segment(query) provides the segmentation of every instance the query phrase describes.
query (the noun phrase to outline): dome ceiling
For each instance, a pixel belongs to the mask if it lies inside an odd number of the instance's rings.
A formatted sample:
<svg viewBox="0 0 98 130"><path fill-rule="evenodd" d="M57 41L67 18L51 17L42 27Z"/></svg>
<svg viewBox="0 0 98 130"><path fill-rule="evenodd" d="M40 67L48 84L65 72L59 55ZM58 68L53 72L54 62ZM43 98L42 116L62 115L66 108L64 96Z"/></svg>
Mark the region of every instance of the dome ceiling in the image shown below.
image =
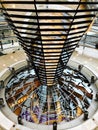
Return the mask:
<svg viewBox="0 0 98 130"><path fill-rule="evenodd" d="M1 2L2 6L2 10L5 17L10 26L13 30L19 40L20 43L28 57L28 61L32 67L31 71L34 71L34 77L32 77L32 72L28 74L30 76L25 77L25 72L23 72L24 78L16 76L17 80L13 78L8 85L6 91L6 100L14 113L19 114L23 115L23 106L30 109L24 111L30 112L31 118L30 117L31 122L38 123L43 123L47 124L47 122L51 125L51 120L54 121L60 122L64 120L71 120L81 115L84 111L84 109L88 109L93 96L92 91L88 86L88 82L86 78L81 74L68 67L67 64L73 52L77 46L81 38L89 29L92 22L96 15L97 10L96 1L87 1L81 0L75 1L65 0L67 1L59 0L61 1L53 0L46 0L48 1L42 0L43 1L37 0L17 0L19 1L11 0L7 1L3 0ZM17 113L17 108L20 108L20 113Z"/></svg>
<svg viewBox="0 0 98 130"><path fill-rule="evenodd" d="M16 1L12 0L8 1L2 0L3 13L10 26L11 26L18 38L21 45L25 51L29 59L29 60L34 68L39 80L42 85L51 86L55 85L58 81L59 77L61 77L62 73L68 62L73 52L84 33L86 32L90 25L95 15L92 11L96 11L96 2L90 1L84 1L80 0L76 1L62 1L64 0L58 1L53 0L47 1L34 1L25 1L20 0ZM94 4L93 9L90 5Z"/></svg>

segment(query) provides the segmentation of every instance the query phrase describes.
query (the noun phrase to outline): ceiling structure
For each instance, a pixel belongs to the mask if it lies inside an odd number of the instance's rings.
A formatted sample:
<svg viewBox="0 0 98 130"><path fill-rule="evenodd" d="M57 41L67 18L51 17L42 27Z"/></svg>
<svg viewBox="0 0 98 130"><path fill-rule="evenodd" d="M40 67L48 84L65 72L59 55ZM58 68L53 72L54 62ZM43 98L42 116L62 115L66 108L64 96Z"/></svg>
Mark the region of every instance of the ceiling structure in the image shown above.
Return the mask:
<svg viewBox="0 0 98 130"><path fill-rule="evenodd" d="M90 13L96 11L97 11L97 6L95 6L96 2L90 1L87 2L83 1L51 1L20 1L22 0L16 1L6 1L4 0L0 3L2 3L3 11L4 16L5 15L6 19L16 35L20 42L23 48L28 56L31 63L34 68L37 75L42 85L51 86L55 85L58 81L58 80L61 76L64 69L65 68L68 61L73 52L84 33L86 32L95 16L95 13Z"/></svg>
<svg viewBox="0 0 98 130"><path fill-rule="evenodd" d="M6 44L10 44L11 45L12 43L12 39L14 42L19 39L16 38L16 35L13 34L13 32L5 19L3 14L2 12L2 8L0 3L0 40L2 44L1 51L5 50L5 46ZM98 31L98 17L96 14L96 17L92 26L90 30L88 31L90 32L85 33L79 43L79 45L81 45L91 47L96 48L96 46L98 43L97 44L98 38L98 33L97 35ZM92 38L93 40L90 39Z"/></svg>
<svg viewBox="0 0 98 130"><path fill-rule="evenodd" d="M17 0L19 1L11 0L7 1L3 0L1 1L2 7L2 11L4 15L7 22L16 35L21 45L25 51L28 57L28 62L30 62L33 69L30 70L30 72L23 72L23 74L17 74L17 81L16 77L12 78L7 87L6 88L6 100L9 106L15 114L17 111L17 107L18 105L18 110L25 106L28 110L29 107L32 117L32 119L37 119L31 122L40 123L51 124L52 117L58 122L68 119L69 120L77 117L83 113L83 110L88 108L92 99L93 95L92 93L92 89L88 88L88 81L80 72L68 67L67 64L74 50L77 46L83 35L89 31L98 10L98 2L91 0L86 1L84 0L77 0L73 1L69 0L64 1L62 0L55 1L55 0L40 1L32 0L33 1L27 0ZM34 106L40 112L36 114L36 110L34 110ZM45 118L45 122L41 122L41 118ZM32 74L32 70L35 72Z"/></svg>

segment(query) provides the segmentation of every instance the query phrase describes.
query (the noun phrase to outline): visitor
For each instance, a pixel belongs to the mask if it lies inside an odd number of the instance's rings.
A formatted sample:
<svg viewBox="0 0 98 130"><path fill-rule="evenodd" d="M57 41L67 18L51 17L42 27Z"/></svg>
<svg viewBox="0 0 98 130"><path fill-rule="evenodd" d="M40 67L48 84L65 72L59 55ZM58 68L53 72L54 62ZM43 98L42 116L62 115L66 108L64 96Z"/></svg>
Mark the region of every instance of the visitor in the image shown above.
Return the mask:
<svg viewBox="0 0 98 130"><path fill-rule="evenodd" d="M53 130L57 130L57 122L53 122Z"/></svg>
<svg viewBox="0 0 98 130"><path fill-rule="evenodd" d="M14 45L14 41L12 39L12 45Z"/></svg>
<svg viewBox="0 0 98 130"><path fill-rule="evenodd" d="M88 119L88 113L89 115L88 111L84 111L84 121Z"/></svg>
<svg viewBox="0 0 98 130"><path fill-rule="evenodd" d="M3 88L4 88L4 81L2 79L0 82L0 89Z"/></svg>
<svg viewBox="0 0 98 130"><path fill-rule="evenodd" d="M3 50L3 45L0 39L0 44L2 52Z"/></svg>
<svg viewBox="0 0 98 130"><path fill-rule="evenodd" d="M92 75L89 83L88 86L90 86L95 83L95 81L98 79L93 76Z"/></svg>
<svg viewBox="0 0 98 130"><path fill-rule="evenodd" d="M5 106L3 98L0 98L0 109Z"/></svg>
<svg viewBox="0 0 98 130"><path fill-rule="evenodd" d="M83 65L78 65L78 70L80 73L83 67Z"/></svg>
<svg viewBox="0 0 98 130"><path fill-rule="evenodd" d="M97 91L95 101L98 101L98 93Z"/></svg>
<svg viewBox="0 0 98 130"><path fill-rule="evenodd" d="M23 125L21 116L19 114L18 119L18 124Z"/></svg>

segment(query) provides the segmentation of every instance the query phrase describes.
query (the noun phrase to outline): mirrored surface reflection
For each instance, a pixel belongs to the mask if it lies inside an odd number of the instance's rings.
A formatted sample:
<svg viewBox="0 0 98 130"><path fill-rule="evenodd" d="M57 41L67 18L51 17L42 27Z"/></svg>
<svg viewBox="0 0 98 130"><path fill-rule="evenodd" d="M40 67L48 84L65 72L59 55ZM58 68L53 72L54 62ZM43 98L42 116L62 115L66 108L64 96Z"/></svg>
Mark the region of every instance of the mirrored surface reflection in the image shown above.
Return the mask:
<svg viewBox="0 0 98 130"><path fill-rule="evenodd" d="M6 87L5 94L6 101L10 109L18 116L20 115L21 117L27 121L39 124L40 123L48 125L53 123L55 120L58 124L59 123L63 121L67 122L72 120L80 116L87 110L90 105L91 101L93 97L93 91L89 85L88 86L89 82L85 76L83 75L77 70L67 67L63 72L63 74L59 79L57 83L53 86L52 87L42 86L37 78L33 69L29 70L23 70L18 73L17 72L17 76L13 76L8 83Z"/></svg>

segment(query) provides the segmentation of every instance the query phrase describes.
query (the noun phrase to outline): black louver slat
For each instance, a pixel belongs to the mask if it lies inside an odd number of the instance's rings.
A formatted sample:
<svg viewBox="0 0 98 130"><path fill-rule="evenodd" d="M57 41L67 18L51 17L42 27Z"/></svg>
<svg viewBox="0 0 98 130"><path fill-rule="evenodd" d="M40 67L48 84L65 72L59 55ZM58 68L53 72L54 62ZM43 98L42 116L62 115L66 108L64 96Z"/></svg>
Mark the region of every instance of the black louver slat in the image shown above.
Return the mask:
<svg viewBox="0 0 98 130"><path fill-rule="evenodd" d="M79 4L83 5L92 4L90 5L97 4L98 4L97 0L95 3L95 1L93 2L89 2L85 1L87 2L79 1L80 2L74 1L3 1L0 3L5 4L43 4L41 5L46 4L64 4L68 5L66 4L73 5L79 5Z"/></svg>
<svg viewBox="0 0 98 130"><path fill-rule="evenodd" d="M74 13L76 11L71 9L71 10L62 9L64 10L60 9L61 10L48 9L50 10L43 9L39 9L41 10L37 10L37 12L45 13L46 12L53 12L51 13L56 12L60 12L65 13L63 12L68 13ZM13 11L22 12L35 12L35 10L33 9L22 9L16 8L18 9L11 8L7 8L6 7L7 11L11 11L15 12ZM85 12L98 11L98 9L96 8L94 9L85 9L77 10L77 12ZM98 3L97 2L97 4L98 4Z"/></svg>

